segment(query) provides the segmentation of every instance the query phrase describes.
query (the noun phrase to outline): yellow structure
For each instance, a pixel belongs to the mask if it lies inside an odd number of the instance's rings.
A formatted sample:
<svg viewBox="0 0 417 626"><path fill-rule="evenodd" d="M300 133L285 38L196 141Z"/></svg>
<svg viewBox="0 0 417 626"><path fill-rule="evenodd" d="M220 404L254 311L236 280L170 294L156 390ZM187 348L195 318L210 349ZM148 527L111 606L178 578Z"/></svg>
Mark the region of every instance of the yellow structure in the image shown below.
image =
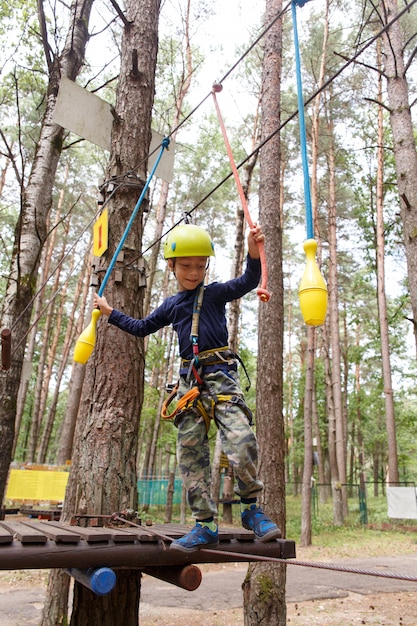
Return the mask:
<svg viewBox="0 0 417 626"><path fill-rule="evenodd" d="M22 469L10 469L9 478L6 494L6 498L12 500L27 500L36 502L49 501L59 502L64 501L66 488L69 476L69 472L61 471Z"/></svg>
<svg viewBox="0 0 417 626"><path fill-rule="evenodd" d="M92 317L89 324L80 335L75 346L73 360L78 363L86 364L94 349L96 341L96 332L97 322L101 314L99 309L94 309L92 312Z"/></svg>
<svg viewBox="0 0 417 626"><path fill-rule="evenodd" d="M300 306L304 321L308 325L315 326L319 326L324 323L327 311L328 295L327 286L316 261L317 242L313 239L307 239L303 245L306 256L306 264L299 288L299 296Z"/></svg>
<svg viewBox="0 0 417 626"><path fill-rule="evenodd" d="M103 253L107 250L108 244L108 210L106 207L102 212L99 217L96 221L93 227L93 252L94 256L101 257Z"/></svg>

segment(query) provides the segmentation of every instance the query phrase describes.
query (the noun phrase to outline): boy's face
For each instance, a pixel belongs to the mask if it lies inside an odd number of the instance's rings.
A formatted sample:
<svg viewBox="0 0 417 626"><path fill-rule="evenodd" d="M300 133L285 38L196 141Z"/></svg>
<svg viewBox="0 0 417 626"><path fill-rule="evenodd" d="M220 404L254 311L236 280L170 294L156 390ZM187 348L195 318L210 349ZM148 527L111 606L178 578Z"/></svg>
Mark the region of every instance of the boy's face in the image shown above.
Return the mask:
<svg viewBox="0 0 417 626"><path fill-rule="evenodd" d="M203 282L205 276L207 265L207 257L176 257L178 258L168 260L168 266L170 270L174 272L179 286L179 291L192 290L196 288L199 284Z"/></svg>

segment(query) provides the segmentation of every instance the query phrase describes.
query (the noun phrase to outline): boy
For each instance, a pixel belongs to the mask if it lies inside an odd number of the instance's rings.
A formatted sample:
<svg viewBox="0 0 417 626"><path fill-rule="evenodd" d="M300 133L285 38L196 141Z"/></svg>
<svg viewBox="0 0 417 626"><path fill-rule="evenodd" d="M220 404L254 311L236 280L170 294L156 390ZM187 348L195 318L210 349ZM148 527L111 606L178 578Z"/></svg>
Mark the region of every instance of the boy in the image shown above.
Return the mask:
<svg viewBox="0 0 417 626"><path fill-rule="evenodd" d="M170 548L189 552L208 546L218 545L218 528L214 520L217 515L216 507L210 496L211 475L209 442L207 435L209 416L213 417L220 434L223 449L233 467L237 482L236 493L240 496L242 526L253 531L259 540L268 541L281 536L279 527L266 516L256 501L264 486L257 476L257 442L251 427L252 415L243 398L243 393L237 380L237 360L229 349L226 316L226 303L239 298L258 286L261 273L257 242L265 240L261 228L257 225L249 231L246 271L239 278L220 283L204 284L209 258L214 255L214 246L208 233L196 225L184 224L174 228L168 236L164 245L164 256L178 283L178 293L166 299L153 313L141 320L133 319L112 308L104 297L94 296L94 303L112 324L133 335L144 337L171 323L178 336L181 361L177 398L183 399L182 408L176 415L175 423L178 429L177 455L182 478L187 490L188 502L197 523L188 534L172 542ZM194 393L194 401L186 402L190 388Z"/></svg>

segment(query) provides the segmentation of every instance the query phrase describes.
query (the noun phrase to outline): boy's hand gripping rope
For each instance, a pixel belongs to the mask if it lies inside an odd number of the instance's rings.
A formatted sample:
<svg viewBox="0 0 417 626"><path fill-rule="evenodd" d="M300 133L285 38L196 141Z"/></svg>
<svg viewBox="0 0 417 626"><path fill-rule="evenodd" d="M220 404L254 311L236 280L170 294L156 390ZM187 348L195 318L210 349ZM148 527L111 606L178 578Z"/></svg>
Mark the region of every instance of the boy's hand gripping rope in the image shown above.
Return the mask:
<svg viewBox="0 0 417 626"><path fill-rule="evenodd" d="M233 173L238 190L241 203L247 223L251 229L255 226L251 218L246 200L233 155L217 100L216 94L222 90L222 85L218 83L213 83L212 93L219 122L222 132L226 148ZM261 241L257 243L259 251L262 272L261 285L257 290L257 294L262 302L269 302L271 295L266 288L268 275L264 243Z"/></svg>

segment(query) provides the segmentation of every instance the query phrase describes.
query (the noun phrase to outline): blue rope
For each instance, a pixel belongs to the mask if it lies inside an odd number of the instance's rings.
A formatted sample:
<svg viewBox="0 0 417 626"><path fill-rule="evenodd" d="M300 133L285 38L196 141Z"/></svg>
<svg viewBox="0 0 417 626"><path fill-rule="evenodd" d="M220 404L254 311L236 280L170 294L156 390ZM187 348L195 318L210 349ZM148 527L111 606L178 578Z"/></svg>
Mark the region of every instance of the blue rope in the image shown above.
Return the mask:
<svg viewBox="0 0 417 626"><path fill-rule="evenodd" d="M306 221L307 239L313 239L314 235L310 186L310 180L308 167L307 150L304 109L304 105L302 89L301 70L296 11L296 3L301 7L309 0L292 0L291 6L292 12L294 38L296 69L298 107L301 154L303 171L305 204L306 214Z"/></svg>
<svg viewBox="0 0 417 626"><path fill-rule="evenodd" d="M134 209L118 246L111 261L98 291L98 295L102 296L109 277L116 263L118 255L122 249L128 234L135 218L142 203L150 183L162 157L165 148L168 148L170 140L166 136L162 141L161 148L156 160Z"/></svg>

